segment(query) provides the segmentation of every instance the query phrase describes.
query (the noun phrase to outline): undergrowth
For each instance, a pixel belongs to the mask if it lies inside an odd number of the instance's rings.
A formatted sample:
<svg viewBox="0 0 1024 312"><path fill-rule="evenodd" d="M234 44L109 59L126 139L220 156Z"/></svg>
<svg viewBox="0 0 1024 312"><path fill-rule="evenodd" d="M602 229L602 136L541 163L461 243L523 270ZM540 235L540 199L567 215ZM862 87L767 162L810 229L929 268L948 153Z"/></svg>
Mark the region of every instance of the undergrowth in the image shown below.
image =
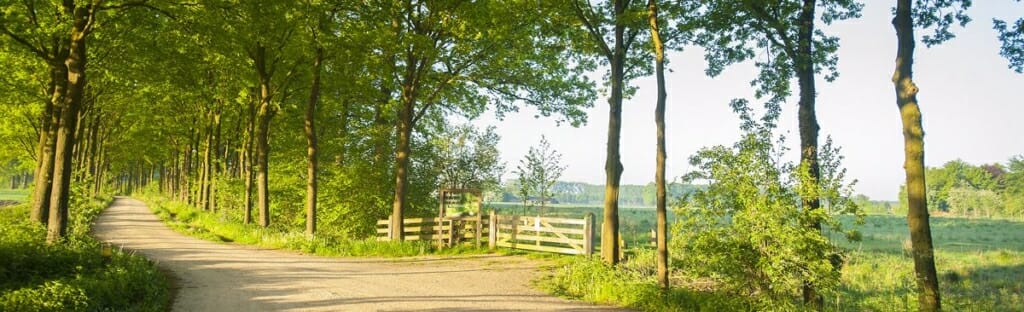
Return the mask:
<svg viewBox="0 0 1024 312"><path fill-rule="evenodd" d="M933 235L936 239L936 263L944 310L952 311L1024 311L1024 223L1011 221L955 218L932 218ZM672 268L672 290L666 293L656 287L653 253L650 249L634 249L632 257L612 269L597 259L589 260L579 257L563 257L550 277L539 281L541 288L555 295L597 303L618 305L645 311L694 311L791 310L778 306L761 306L747 294L729 293L718 288L713 277L697 277L676 267ZM905 219L897 216L869 216L863 227L864 241L842 244L847 250L838 290L825 298L824 311L917 311L917 293ZM793 309L804 308L795 301Z"/></svg>
<svg viewBox="0 0 1024 312"><path fill-rule="evenodd" d="M607 265L597 258L589 259L582 257L563 257L549 276L538 281L538 286L543 290L562 297L601 304L622 306L643 311L753 311L751 303L743 298L720 293L674 287L667 291L660 289L655 280L653 270L653 261L654 253L649 251L638 251L631 260L622 263L616 268Z"/></svg>
<svg viewBox="0 0 1024 312"><path fill-rule="evenodd" d="M29 208L27 203L0 209L0 311L166 311L169 303L168 283L153 263L138 255L114 249L108 257L101 254L101 243L88 235L93 220L110 202L110 198L74 200L70 206L67 240L59 244L49 245L45 242L46 228L29 220Z"/></svg>
<svg viewBox="0 0 1024 312"><path fill-rule="evenodd" d="M476 248L462 245L449 248L435 248L431 242L416 241L394 242L377 240L373 238L365 239L353 239L319 234L309 238L299 229L291 231L274 228L263 228L254 224L244 224L233 219L222 213L199 210L185 203L174 201L158 196L145 196L141 198L156 215L174 230L187 235L215 242L227 242L258 246L268 248L290 250L324 256L385 257L405 257L431 254L437 255L479 254L488 252L486 248Z"/></svg>

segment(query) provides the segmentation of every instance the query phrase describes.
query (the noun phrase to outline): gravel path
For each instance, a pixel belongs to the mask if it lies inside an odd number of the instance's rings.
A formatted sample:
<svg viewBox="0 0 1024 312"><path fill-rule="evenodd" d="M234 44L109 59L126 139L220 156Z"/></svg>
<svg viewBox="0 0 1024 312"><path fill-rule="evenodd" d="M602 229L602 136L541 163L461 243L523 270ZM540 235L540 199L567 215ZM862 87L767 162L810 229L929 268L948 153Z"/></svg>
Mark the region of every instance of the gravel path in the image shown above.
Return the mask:
<svg viewBox="0 0 1024 312"><path fill-rule="evenodd" d="M119 198L97 219L93 235L104 241L138 251L172 273L179 287L172 311L515 311L519 310L572 311L613 310L609 308L568 301L546 295L528 286L530 280L537 276L537 262L520 257L493 255L451 258L376 259L372 258L327 258L233 244L216 243L193 238L174 232L156 218L142 202L127 198Z"/></svg>

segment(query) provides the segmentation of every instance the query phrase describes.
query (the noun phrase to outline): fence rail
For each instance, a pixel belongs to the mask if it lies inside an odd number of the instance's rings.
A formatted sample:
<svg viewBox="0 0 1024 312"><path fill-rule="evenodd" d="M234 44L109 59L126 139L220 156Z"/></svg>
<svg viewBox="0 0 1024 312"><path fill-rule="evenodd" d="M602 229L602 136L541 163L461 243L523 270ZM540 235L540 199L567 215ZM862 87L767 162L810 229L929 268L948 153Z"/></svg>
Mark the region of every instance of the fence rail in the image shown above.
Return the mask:
<svg viewBox="0 0 1024 312"><path fill-rule="evenodd" d="M461 217L431 218L403 218L403 234L405 240L432 240L443 246L452 246L461 242L473 242L479 247L485 238L489 247L493 249L497 247L567 254L593 255L594 249L594 217L592 213L581 219L499 215L493 210L490 215L484 215ZM386 240L391 236L390 221L386 219L377 221L378 240Z"/></svg>

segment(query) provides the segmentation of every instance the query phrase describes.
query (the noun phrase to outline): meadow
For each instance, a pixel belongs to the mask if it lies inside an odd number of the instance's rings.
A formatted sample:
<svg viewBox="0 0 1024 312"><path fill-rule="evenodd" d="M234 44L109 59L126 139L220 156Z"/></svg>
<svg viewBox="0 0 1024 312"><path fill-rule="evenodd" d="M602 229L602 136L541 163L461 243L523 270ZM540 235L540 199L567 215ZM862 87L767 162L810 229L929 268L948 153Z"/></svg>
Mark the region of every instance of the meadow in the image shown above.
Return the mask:
<svg viewBox="0 0 1024 312"><path fill-rule="evenodd" d="M29 198L29 189L0 189L0 202L27 202Z"/></svg>
<svg viewBox="0 0 1024 312"><path fill-rule="evenodd" d="M1024 220L948 217L931 218L936 261L945 308L950 311L1024 311ZM875 214L866 216L863 225L855 226L852 218L842 218L843 223L861 231L862 239L857 242L846 241L840 234L830 235L846 251L842 271L842 284L838 292L826 297L829 311L914 311L917 305L908 231L905 217L900 215ZM550 291L560 295L597 302L618 304L646 310L666 310L735 307L735 302L722 305L689 305L662 299L644 298L658 295L652 291L654 266L650 243L650 231L654 226L655 209L647 207L621 207L620 212L622 234L633 257L625 267L632 273L607 280L628 295L607 293L603 295L593 293L601 288L600 282L589 285L569 285L579 280L580 270L588 265L575 264L576 272L560 271L541 284ZM553 205L544 214L548 216L579 218L593 212L599 221L602 207L585 207L569 205ZM712 293L691 289L673 292L677 297L707 300L722 297ZM489 203L484 209L494 208L501 213L524 214L524 209L517 203ZM672 280L681 281L693 280L684 272L675 271ZM526 214L536 214L536 210L526 210ZM588 266L595 270L603 270L598 266Z"/></svg>

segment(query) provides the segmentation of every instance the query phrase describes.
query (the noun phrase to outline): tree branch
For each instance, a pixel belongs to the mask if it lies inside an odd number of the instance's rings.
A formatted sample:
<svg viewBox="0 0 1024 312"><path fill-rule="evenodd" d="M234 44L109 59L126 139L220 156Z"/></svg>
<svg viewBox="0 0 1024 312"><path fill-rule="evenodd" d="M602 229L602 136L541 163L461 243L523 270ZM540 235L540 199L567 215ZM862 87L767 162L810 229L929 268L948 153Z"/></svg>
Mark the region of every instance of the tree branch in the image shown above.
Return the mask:
<svg viewBox="0 0 1024 312"><path fill-rule="evenodd" d="M599 48L607 59L611 59L613 55L611 50L598 30L583 11L579 4L579 0L573 0L573 4L574 10L577 16L585 26L587 30L597 43ZM590 7L588 1L588 11ZM587 1L589 0L582 0Z"/></svg>

